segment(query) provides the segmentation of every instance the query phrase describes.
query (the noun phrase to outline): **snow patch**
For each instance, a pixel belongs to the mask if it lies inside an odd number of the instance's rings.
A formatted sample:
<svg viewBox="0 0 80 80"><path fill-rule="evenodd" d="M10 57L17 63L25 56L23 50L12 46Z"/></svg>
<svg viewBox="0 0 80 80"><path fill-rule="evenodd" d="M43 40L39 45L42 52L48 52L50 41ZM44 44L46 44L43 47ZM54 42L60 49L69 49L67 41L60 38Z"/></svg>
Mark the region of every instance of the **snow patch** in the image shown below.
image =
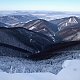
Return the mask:
<svg viewBox="0 0 80 80"><path fill-rule="evenodd" d="M32 42L32 39L30 39L30 42Z"/></svg>
<svg viewBox="0 0 80 80"><path fill-rule="evenodd" d="M80 53L79 56L80 58Z"/></svg>
<svg viewBox="0 0 80 80"><path fill-rule="evenodd" d="M36 27L32 26L34 27L29 28L29 30L32 30Z"/></svg>

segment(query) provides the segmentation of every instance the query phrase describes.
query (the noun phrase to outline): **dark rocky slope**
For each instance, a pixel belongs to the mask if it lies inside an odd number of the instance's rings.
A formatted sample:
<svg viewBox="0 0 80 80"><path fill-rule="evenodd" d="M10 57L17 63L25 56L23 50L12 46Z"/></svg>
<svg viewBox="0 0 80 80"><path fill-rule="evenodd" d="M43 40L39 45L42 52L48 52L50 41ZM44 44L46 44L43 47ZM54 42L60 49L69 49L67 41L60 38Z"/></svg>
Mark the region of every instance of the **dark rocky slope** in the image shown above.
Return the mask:
<svg viewBox="0 0 80 80"><path fill-rule="evenodd" d="M16 48L19 52L21 48L22 51L23 49L23 54L25 50L27 55L27 52L30 53L29 55L35 54L48 49L50 46L50 45L54 43L53 40L46 36L42 34L27 30L25 28L21 28L17 27L18 28L0 28L0 42L1 44L5 44L4 47L6 45L13 46L11 49L13 48L13 50L15 49L16 50ZM4 49L5 52L7 54L11 52L12 53L12 51L7 52L9 51L5 51L7 49ZM3 50L1 48L0 51L2 53L1 51ZM8 48L10 48L9 46ZM16 52L15 53L18 54ZM14 53L14 51L13 52Z"/></svg>

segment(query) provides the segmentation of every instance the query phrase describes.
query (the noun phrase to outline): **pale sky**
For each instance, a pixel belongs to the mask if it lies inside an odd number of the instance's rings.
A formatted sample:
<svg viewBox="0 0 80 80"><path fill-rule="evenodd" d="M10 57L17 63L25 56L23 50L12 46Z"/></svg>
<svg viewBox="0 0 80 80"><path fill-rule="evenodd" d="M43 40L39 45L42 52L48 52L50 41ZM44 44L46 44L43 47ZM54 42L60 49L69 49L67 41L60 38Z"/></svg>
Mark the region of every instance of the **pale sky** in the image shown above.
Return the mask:
<svg viewBox="0 0 80 80"><path fill-rule="evenodd" d="M80 12L80 0L0 0L0 10L46 10L59 11L72 11L77 12L75 11Z"/></svg>

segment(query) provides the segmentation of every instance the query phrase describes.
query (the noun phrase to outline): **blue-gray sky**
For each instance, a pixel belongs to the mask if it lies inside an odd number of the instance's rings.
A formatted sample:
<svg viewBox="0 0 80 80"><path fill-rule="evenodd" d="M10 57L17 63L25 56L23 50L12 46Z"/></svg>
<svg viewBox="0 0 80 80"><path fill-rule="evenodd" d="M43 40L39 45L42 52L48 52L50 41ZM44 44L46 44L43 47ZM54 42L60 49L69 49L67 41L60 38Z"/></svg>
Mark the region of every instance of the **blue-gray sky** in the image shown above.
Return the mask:
<svg viewBox="0 0 80 80"><path fill-rule="evenodd" d="M46 10L59 11L79 11L80 13L80 0L0 0L0 10Z"/></svg>

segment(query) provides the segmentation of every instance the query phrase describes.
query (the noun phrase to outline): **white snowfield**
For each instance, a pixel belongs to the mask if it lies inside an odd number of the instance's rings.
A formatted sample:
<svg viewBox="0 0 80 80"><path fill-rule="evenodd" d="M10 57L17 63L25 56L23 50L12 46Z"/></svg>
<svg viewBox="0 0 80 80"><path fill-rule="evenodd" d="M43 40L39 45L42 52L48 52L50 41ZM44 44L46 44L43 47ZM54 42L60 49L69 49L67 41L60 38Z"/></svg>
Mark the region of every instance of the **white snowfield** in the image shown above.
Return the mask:
<svg viewBox="0 0 80 80"><path fill-rule="evenodd" d="M67 60L63 63L62 67L64 68L56 75L51 73L45 72L47 73L14 73L14 74L2 72L1 70L0 75L0 80L80 80L80 60Z"/></svg>
<svg viewBox="0 0 80 80"><path fill-rule="evenodd" d="M56 75L57 80L80 80L80 60L68 60L64 62L62 66L63 68L57 75L57 77Z"/></svg>
<svg viewBox="0 0 80 80"><path fill-rule="evenodd" d="M19 73L11 74L3 72L1 72L0 75L0 80L56 80L56 76L54 74L50 73Z"/></svg>

